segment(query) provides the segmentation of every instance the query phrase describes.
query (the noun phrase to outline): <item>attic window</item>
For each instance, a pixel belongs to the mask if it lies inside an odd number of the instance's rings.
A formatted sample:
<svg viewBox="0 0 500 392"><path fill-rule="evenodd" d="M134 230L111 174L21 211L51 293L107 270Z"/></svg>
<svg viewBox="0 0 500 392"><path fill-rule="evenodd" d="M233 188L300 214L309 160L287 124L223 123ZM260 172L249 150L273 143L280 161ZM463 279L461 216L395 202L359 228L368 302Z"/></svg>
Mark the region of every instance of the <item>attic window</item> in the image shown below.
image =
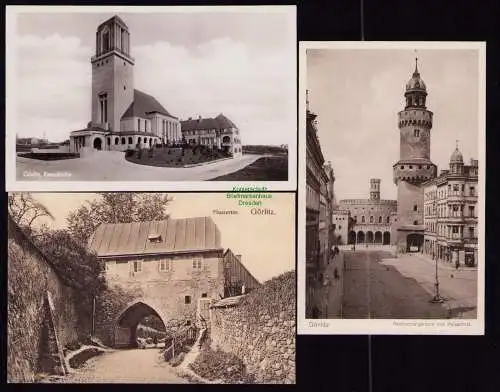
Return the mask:
<svg viewBox="0 0 500 392"><path fill-rule="evenodd" d="M160 234L149 234L148 239L151 243L160 243L162 238Z"/></svg>

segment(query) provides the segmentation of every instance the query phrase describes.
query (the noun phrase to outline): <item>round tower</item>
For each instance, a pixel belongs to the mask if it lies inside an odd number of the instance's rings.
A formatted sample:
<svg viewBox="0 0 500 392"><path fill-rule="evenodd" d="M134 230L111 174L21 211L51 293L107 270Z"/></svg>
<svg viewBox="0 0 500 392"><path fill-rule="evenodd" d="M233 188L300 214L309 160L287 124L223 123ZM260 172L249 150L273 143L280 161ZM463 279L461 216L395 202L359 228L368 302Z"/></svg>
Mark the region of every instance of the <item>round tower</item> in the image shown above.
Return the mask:
<svg viewBox="0 0 500 392"><path fill-rule="evenodd" d="M380 200L380 179L370 179L370 200Z"/></svg>
<svg viewBox="0 0 500 392"><path fill-rule="evenodd" d="M405 108L398 113L398 125L400 132L400 160L393 165L393 179L398 188L398 195L397 218L395 223L397 231L396 242L400 250L411 251L418 249L422 246L424 229L423 214L423 189L421 184L436 177L437 167L430 161L430 133L432 126L433 113L426 108L427 88L418 71L418 59L416 59L415 68L412 76L405 86Z"/></svg>

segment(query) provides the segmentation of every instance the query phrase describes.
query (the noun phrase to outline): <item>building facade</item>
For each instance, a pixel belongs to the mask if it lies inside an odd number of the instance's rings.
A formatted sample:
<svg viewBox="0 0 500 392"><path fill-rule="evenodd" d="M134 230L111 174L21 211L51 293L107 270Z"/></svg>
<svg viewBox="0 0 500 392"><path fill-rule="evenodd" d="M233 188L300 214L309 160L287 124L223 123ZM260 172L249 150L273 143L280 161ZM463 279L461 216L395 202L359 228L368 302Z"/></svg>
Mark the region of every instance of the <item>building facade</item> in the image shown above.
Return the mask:
<svg viewBox="0 0 500 392"><path fill-rule="evenodd" d="M97 27L95 49L95 55L91 57L92 71L91 119L85 129L74 131L70 133L70 152L79 152L83 149L106 150L114 150L123 151L127 149L151 147L158 144L172 144L179 143L182 138L180 120L172 115L152 96L136 89L134 85L134 71L135 61L131 54L129 29L120 17L114 16Z"/></svg>
<svg viewBox="0 0 500 392"><path fill-rule="evenodd" d="M346 231L350 218L352 219L352 223L347 234L347 244L374 244L387 245L391 244L391 229L394 214L397 210L397 201L380 199L380 179L371 179L370 184L369 199L345 199L339 201L338 209L334 214L340 218L348 218L345 222Z"/></svg>
<svg viewBox="0 0 500 392"><path fill-rule="evenodd" d="M320 267L322 259L324 255L324 245L328 238L327 223L327 188L328 178L323 166L325 162L317 134L316 114L311 112L307 107L306 112L306 220L306 265L309 277L314 276Z"/></svg>
<svg viewBox="0 0 500 392"><path fill-rule="evenodd" d="M239 128L233 122L221 113L214 118L202 118L194 119L190 118L181 122L181 129L183 137L188 144L195 144L207 146L207 147L225 150L228 154L234 157L242 155L242 147Z"/></svg>
<svg viewBox="0 0 500 392"><path fill-rule="evenodd" d="M115 334L115 345L127 345L135 340L135 330L140 319L152 309L165 324L172 319L186 319L194 323L203 316L202 309L207 310L210 303L230 295L238 295L254 288L260 284L241 262L241 256L236 256L229 250L224 251L221 245L221 235L218 228L210 217L171 219L164 221L140 222L116 224L103 224L99 226L89 242L89 247L105 265L104 277L110 286L118 286L134 297L134 301L116 317Z"/></svg>
<svg viewBox="0 0 500 392"><path fill-rule="evenodd" d="M398 112L398 125L400 132L400 160L393 165L393 179L398 188L397 199L397 217L394 223L397 236L394 240L399 252L420 251L424 241L424 232L425 228L423 217L424 202L423 183L436 177L437 168L430 159L430 147L433 113L426 108L427 87L421 77L416 63L414 73L406 85L405 97L406 103L404 110Z"/></svg>
<svg viewBox="0 0 500 392"><path fill-rule="evenodd" d="M464 165L463 157L457 146L450 159L448 170L442 170L438 177L423 184L424 194L424 221L425 227L424 246L423 250L425 254L440 261L449 262L455 264L471 266L477 265L478 227L478 161L472 158L469 165Z"/></svg>
<svg viewBox="0 0 500 392"><path fill-rule="evenodd" d="M332 211L332 223L335 227L335 237L334 244L338 245L342 245L347 244L348 235L349 231L349 224L350 214L349 210L342 210L336 209Z"/></svg>

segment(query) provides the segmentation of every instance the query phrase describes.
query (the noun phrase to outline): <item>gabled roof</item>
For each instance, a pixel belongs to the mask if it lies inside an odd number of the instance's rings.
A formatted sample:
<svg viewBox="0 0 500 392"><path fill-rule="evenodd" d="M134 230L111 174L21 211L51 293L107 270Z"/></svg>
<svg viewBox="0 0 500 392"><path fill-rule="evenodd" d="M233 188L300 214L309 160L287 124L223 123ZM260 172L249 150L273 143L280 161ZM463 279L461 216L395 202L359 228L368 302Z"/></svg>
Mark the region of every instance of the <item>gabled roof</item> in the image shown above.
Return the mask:
<svg viewBox="0 0 500 392"><path fill-rule="evenodd" d="M174 118L154 97L138 90L134 88L134 98L131 104L122 116L121 119L135 117L146 117L147 115L155 112Z"/></svg>
<svg viewBox="0 0 500 392"><path fill-rule="evenodd" d="M146 254L186 252L191 251L222 250L220 232L211 217L195 217L197 218L171 219L160 221L155 221L109 224L101 224L94 233L89 242L89 248L97 253L98 257L113 256L142 255ZM149 238L155 237L154 242Z"/></svg>
<svg viewBox="0 0 500 392"><path fill-rule="evenodd" d="M217 117L213 118L202 118L186 120L181 122L181 130L184 131L196 130L207 129L218 129L237 128L237 126L229 119L221 113Z"/></svg>

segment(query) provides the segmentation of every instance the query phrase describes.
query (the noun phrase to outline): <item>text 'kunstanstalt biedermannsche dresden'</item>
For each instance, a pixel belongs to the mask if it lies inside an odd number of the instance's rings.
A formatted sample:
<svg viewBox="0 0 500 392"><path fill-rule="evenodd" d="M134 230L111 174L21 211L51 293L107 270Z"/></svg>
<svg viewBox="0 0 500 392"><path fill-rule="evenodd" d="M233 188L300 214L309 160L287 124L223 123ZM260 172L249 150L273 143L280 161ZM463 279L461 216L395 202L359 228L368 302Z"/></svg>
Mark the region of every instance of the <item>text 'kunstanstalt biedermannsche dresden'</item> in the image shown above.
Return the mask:
<svg viewBox="0 0 500 392"><path fill-rule="evenodd" d="M258 206L262 206L264 200L272 198L272 194L266 192L268 187L260 186L244 187L234 186L231 192L227 192L226 195L227 198L238 199L238 205L243 206L253 207Z"/></svg>

